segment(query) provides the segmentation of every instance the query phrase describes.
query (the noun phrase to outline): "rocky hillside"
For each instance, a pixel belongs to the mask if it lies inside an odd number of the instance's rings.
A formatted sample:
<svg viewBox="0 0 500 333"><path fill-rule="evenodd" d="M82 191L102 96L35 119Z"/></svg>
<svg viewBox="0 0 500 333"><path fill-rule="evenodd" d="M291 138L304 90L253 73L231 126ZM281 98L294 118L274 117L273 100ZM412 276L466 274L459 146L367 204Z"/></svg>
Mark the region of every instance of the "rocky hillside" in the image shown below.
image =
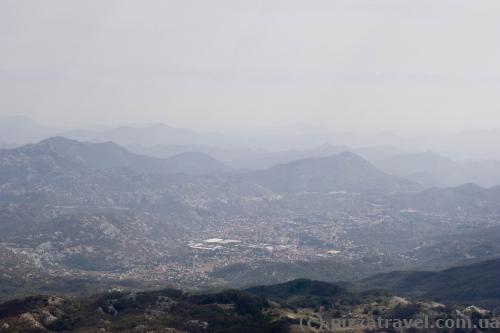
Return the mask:
<svg viewBox="0 0 500 333"><path fill-rule="evenodd" d="M39 332L176 332L273 333L296 332L302 331L315 332L314 327L306 324L313 322L319 325L318 318L325 318L324 325L330 325L330 320L350 320L358 332L371 332L374 328L371 323L389 321L378 329L394 330L397 325L410 325L424 316L432 323L443 318L454 320L460 319L470 321L471 325L478 325L481 319L496 320L494 312L472 306L460 306L400 297L385 293L370 291L361 293L349 291L335 285L309 280L297 280L280 285L250 288L246 291L230 290L212 293L191 293L173 289L143 292L113 291L88 297L72 298L53 296L37 296L12 300L0 305L0 332L34 333ZM461 332L474 332L470 329ZM429 332L438 332L430 328Z"/></svg>

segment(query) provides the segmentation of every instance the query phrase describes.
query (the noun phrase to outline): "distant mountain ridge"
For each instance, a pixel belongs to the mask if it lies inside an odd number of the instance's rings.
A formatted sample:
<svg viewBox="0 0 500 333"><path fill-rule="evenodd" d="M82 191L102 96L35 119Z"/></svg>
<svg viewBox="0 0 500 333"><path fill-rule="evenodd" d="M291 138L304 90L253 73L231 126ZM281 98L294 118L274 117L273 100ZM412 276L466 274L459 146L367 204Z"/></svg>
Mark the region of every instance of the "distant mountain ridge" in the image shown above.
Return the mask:
<svg viewBox="0 0 500 333"><path fill-rule="evenodd" d="M295 161L285 164L280 164L265 170L250 173L249 178L255 182L278 192L291 192L295 193L306 192L330 192L334 191L357 192L396 192L415 191L421 189L418 185L410 181L383 173L367 161L358 155L348 152L344 152L330 157L312 158Z"/></svg>
<svg viewBox="0 0 500 333"><path fill-rule="evenodd" d="M98 143L82 142L61 137L54 137L40 142L13 149L0 149L0 178L6 181L35 179L41 177L69 175L73 177L96 170L119 168L125 168L138 173L157 174L175 174L198 175L223 174L232 170L226 165L203 153L190 152L182 153L164 159L135 154L121 146L111 142ZM242 173L240 178L247 182L260 185L273 191L283 193L344 191L349 192L403 192L419 190L420 186L410 181L383 173L363 158L353 153L345 152L334 156L298 160L285 164L280 164L264 170Z"/></svg>
<svg viewBox="0 0 500 333"><path fill-rule="evenodd" d="M13 149L6 149L0 150L0 179L4 178L7 182L9 177L19 177L29 179L38 176L51 176L66 174L74 174L92 170L116 168L124 167L136 172L161 174L168 173L205 174L229 171L228 167L205 154L200 153L180 154L167 159L161 159L135 154L120 146L111 142L97 143L81 142L60 137L54 137L40 142Z"/></svg>
<svg viewBox="0 0 500 333"><path fill-rule="evenodd" d="M248 154L247 156L232 160L228 163L235 168L242 169L259 170L270 168L279 164L286 164L294 161L312 158L328 157L330 156L339 154L343 152L352 150L348 147L344 146L335 146L328 144L324 144L315 148L303 150L290 150L275 152L267 152Z"/></svg>
<svg viewBox="0 0 500 333"><path fill-rule="evenodd" d="M42 125L27 117L23 116L10 117L0 118L0 142L10 145L20 145L41 140L47 137L52 136L59 130L57 129Z"/></svg>
<svg viewBox="0 0 500 333"><path fill-rule="evenodd" d="M147 146L137 145L126 146L128 149L137 154L160 158L168 158L181 153L190 153L197 152L206 154L232 167L235 167L230 161L247 156L253 156L259 152L249 148L222 148L214 146L200 144L186 145L169 145L164 144L160 145Z"/></svg>
<svg viewBox="0 0 500 333"><path fill-rule="evenodd" d="M112 141L122 145L140 145L144 146L165 145L191 145L204 144L224 147L239 146L238 144L234 144L237 138L235 135L230 135L214 133L199 133L191 130L173 127L159 123L142 127L123 126L104 131L77 130L63 133L64 136L74 139L84 141L95 141L99 142L106 141ZM245 140L237 140L241 142Z"/></svg>
<svg viewBox="0 0 500 333"><path fill-rule="evenodd" d="M441 212L448 211L476 213L481 213L485 214L500 211L499 201L500 195L500 186L488 188L484 188L475 184L468 183L457 187L439 188L433 188L417 193L407 194L403 193L391 199L393 204L398 206L403 209L406 208L415 209L423 211Z"/></svg>
<svg viewBox="0 0 500 333"><path fill-rule="evenodd" d="M484 160L476 160L456 161L431 151L427 151L422 153L408 154L401 154L390 157L386 159L375 161L374 164L384 172L409 179L417 182L425 186L437 186L444 187L461 185L467 183L474 183L485 187L500 185L500 161L492 159Z"/></svg>
<svg viewBox="0 0 500 333"><path fill-rule="evenodd" d="M345 146L337 146L329 144L323 144L317 147L301 150L297 149L271 152L248 149L224 149L203 145L168 145L148 147L135 147L134 151L146 155L160 157L169 157L175 153L200 151L216 157L235 169L260 170L266 169L279 164L285 164L298 160L312 158L327 157L347 151L357 154L369 161L377 168L386 173L413 181L424 187L443 187L456 186L468 183L473 183L486 187L500 185L500 161L495 159L456 160L432 151L428 151L412 153L393 147L375 146L361 147L357 148Z"/></svg>

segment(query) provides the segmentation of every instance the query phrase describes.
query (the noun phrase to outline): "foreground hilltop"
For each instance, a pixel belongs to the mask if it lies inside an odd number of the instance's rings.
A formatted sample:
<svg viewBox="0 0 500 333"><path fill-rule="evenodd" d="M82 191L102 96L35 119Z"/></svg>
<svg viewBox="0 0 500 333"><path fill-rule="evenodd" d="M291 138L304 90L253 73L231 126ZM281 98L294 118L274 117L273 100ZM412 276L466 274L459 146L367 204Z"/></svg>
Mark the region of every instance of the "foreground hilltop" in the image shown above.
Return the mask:
<svg viewBox="0 0 500 333"><path fill-rule="evenodd" d="M115 289L93 296L67 297L44 295L11 300L0 305L0 332L36 333L41 332L196 332L230 332L239 333L252 332L272 333L299 332L301 323L326 318L356 323L356 331L368 332L370 328L365 323L390 321L389 325L425 317L431 324L446 319L454 321L463 320L472 327L454 330L458 332L474 332L473 325L500 323L495 306L500 305L500 295L497 281L500 274L500 259L435 272L396 272L381 274L353 283L335 284L305 279L298 279L279 284L210 292L191 292L174 289L165 289L153 291L126 291ZM394 331L394 326L377 328ZM426 332L438 332L441 330L430 328ZM494 327L485 331L497 332ZM316 332L306 328L305 332Z"/></svg>
<svg viewBox="0 0 500 333"><path fill-rule="evenodd" d="M0 305L0 332L81 332L198 332L271 333L300 332L300 323L319 318L341 318L362 321L386 320L399 321L418 318L424 315L433 321L443 318L468 320L474 324L483 319L493 320L494 313L477 307L469 306L444 305L435 302L398 297L388 293L372 291L354 292L332 284L302 279L277 285L256 287L245 290L229 290L211 293L189 293L173 289L143 292L110 291L104 294L81 298L72 298L53 296L38 296L10 301ZM358 324L357 331L369 330L362 324ZM306 328L306 333L314 331Z"/></svg>

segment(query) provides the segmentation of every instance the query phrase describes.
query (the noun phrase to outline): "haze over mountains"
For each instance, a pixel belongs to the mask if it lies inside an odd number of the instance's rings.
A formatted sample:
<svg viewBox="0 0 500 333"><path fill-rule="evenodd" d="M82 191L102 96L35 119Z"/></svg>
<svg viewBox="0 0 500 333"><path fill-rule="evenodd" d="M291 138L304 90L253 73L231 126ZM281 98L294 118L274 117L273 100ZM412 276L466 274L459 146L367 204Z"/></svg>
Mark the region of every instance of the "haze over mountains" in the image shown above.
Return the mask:
<svg viewBox="0 0 500 333"><path fill-rule="evenodd" d="M458 160L430 151L412 151L403 146L351 146L334 142L283 150L264 149L257 139L214 134L204 134L157 125L142 128L124 127L109 130L63 132L80 140L58 136L43 139L39 142L0 150L0 212L4 229L0 252L6 263L15 263L17 273L4 278L8 294L17 289L11 286L20 281L25 285L50 281L62 270L74 278L90 279L97 274L105 285L122 280L146 286L154 286L169 281L181 285L211 285L219 281L227 285L278 282L294 277L306 277L331 281L359 278L393 269L436 268L494 258L500 254L495 220L500 213L498 160ZM10 128L9 137L28 140L27 132L43 137L46 129L36 130L37 124L20 118L5 125ZM200 267L193 270L191 256L204 258L214 268L207 271ZM250 238L247 233L255 233L255 222L263 229ZM18 275L29 271L36 272L29 278ZM220 243L204 243L211 237ZM451 233L455 236L454 242L445 237ZM237 239L239 247L228 246Z"/></svg>
<svg viewBox="0 0 500 333"><path fill-rule="evenodd" d="M236 266L249 282L261 283L269 270L279 267L271 280L277 282L285 278L284 271L296 277L320 278L323 271L310 257L336 262L337 272L329 271L332 279L360 276L390 267L440 267L478 258L489 259L500 253L490 232L495 228L495 215L500 214L497 160L455 160L433 152L409 152L402 147L384 146L351 147L343 145L323 144L302 149L274 151L243 145L240 137L208 135L156 125L145 128L124 127L107 131L65 132L92 138L92 143L58 136L12 149L0 149L0 198L5 219L4 256L43 268L40 277L60 268L75 274L78 269L86 276L95 270L116 271L110 274L145 282L135 275L140 266L156 262L157 268L173 264L179 272L170 277L180 284L200 277L187 272L190 264L185 262L183 253L230 251L222 262L208 254L215 270L201 273L205 284L220 278L229 284L239 284L232 268ZM223 245L205 245L204 238L241 240L254 227L255 219L264 221L263 233L255 243L248 240L248 249L237 255ZM225 141L235 139L230 145L210 145L203 141L210 138ZM449 232L455 233L456 242L442 241ZM423 234L419 237L404 234L408 228ZM264 256L272 265L255 259ZM74 252L59 253L69 246ZM31 239L32 232L39 233L37 240ZM282 256L296 258L284 263ZM311 232L312 220L319 229ZM18 119L12 126L25 126ZM233 232L226 231L224 225L232 226ZM107 230L103 236L98 236L98 230ZM474 231L467 229L473 225L480 225ZM291 223L294 227L280 235ZM272 233L278 239L266 239ZM18 245L29 246L20 251ZM376 253L376 259L366 259ZM26 217L25 210L33 213ZM367 260L374 264L361 264Z"/></svg>
<svg viewBox="0 0 500 333"><path fill-rule="evenodd" d="M210 146L217 148L251 148L269 151L280 151L294 149L300 150L311 149L327 143L334 146L349 147L356 149L363 147L389 147L402 153L407 152L411 153L429 151L440 152L448 156L460 159L468 158L477 159L500 158L500 152L496 144L500 135L500 130L496 129L416 135L400 135L390 132L368 132L354 133L342 131L335 131L318 128L308 128L304 125L304 130L298 130L294 128L269 129L261 133L257 132L235 135L233 130L226 133L208 133L173 127L159 123L149 125L107 126L99 126L92 128L62 128L43 125L27 117L2 117L0 123L3 129L0 135L0 142L19 145L42 140L49 137L62 136L82 141L112 141L121 145L128 146L135 145L149 147L158 145L177 146L191 145Z"/></svg>
<svg viewBox="0 0 500 333"><path fill-rule="evenodd" d="M401 333L500 333L500 98L499 1L297 0L257 1L232 0L106 1L94 0L6 1L0 3L0 333L307 333L312 332Z"/></svg>
<svg viewBox="0 0 500 333"><path fill-rule="evenodd" d="M467 183L473 183L487 187L496 185L500 183L500 179L497 171L500 167L500 162L494 159L457 161L429 151L426 152L413 154L400 154L386 159L378 160L375 164L382 170L388 173L413 180L427 186L437 186L442 187L451 186L455 186Z"/></svg>
<svg viewBox="0 0 500 333"><path fill-rule="evenodd" d="M223 164L202 153L181 153L166 159L161 159L133 154L124 148L113 143L85 143L58 137L44 140L37 144L32 144L10 150L0 150L0 158L2 162L4 181L11 181L18 178L25 179L55 175L64 172L76 172L86 170L94 170L124 167L138 173L152 173L156 174L169 173L197 174L222 172L229 169Z"/></svg>
<svg viewBox="0 0 500 333"><path fill-rule="evenodd" d="M103 308L101 319L119 332L126 326L133 330L164 325L159 318L168 318L177 331L199 329L211 324L214 331L225 332L226 325L259 327L260 331L276 332L278 323L285 333L296 323L289 317L290 309L302 308L314 313L333 300L342 311L361 311L369 316L376 303L376 313L392 316L416 308L438 316L468 311L470 303L491 309L500 304L496 282L500 252L500 189L496 160L455 160L430 151L419 153L392 146L353 147L329 144L278 151L265 150L257 146L215 145L218 141L231 139L157 125L146 129L119 128L87 141L57 136L13 148L0 149L0 300L44 293L84 295L76 301L60 297L54 307L54 296L21 298L0 305L0 320L27 333L35 327L51 331L70 328L84 332L100 326L85 309ZM192 295L179 290L150 292L89 295L107 290L154 289L167 287L204 289L239 288L244 290ZM129 323L135 315L149 317L143 326ZM85 326L68 318L89 318ZM447 307L433 308L435 301L444 302ZM213 138L210 146L201 141Z"/></svg>
<svg viewBox="0 0 500 333"><path fill-rule="evenodd" d="M498 185L500 181L497 171L500 163L496 158L500 157L500 153L493 150L481 150L486 147L491 147L490 142L495 142L494 130L485 131L483 135L474 136L465 144L445 144L463 136L458 133L432 141L431 137L425 140L418 139L418 145L412 144L412 140L386 134L376 135L359 135L328 132L293 134L281 134L262 136L242 136L212 133L199 133L188 130L174 128L160 124L142 127L122 127L106 130L72 130L56 129L43 126L25 117L3 118L1 122L4 129L0 135L0 141L4 147L8 148L58 135L82 141L99 142L112 142L122 145L139 154L165 158L182 153L203 153L223 162L226 166L236 169L263 169L301 159L326 157L348 151L355 153L364 157L384 172L412 180L424 186L433 186L444 187L472 183L487 187ZM474 154L467 152L474 147ZM462 135L469 137L468 133ZM440 154L435 151L445 152Z"/></svg>
<svg viewBox="0 0 500 333"><path fill-rule="evenodd" d="M443 268L451 264L500 256L495 218L500 212L499 187L485 188L471 184L447 188L431 188L422 183L384 172L354 152L337 152L340 148L324 145L316 149L275 154L283 163L257 170L233 168L201 152L184 152L165 158L136 154L113 142L93 143L58 137L16 148L0 150L0 210L4 231L0 241L5 262L17 262L17 273L4 277L7 285L18 282L49 281L61 271L74 278L88 279L98 275L102 284L120 280L152 286L168 281L182 285L211 285L217 282L230 285L284 281L289 277L306 277L329 280L358 278L389 269L422 267ZM191 262L201 257L214 268L207 270ZM37 273L30 278L19 279L18 272L27 272L30 268ZM450 232L455 235L456 243L442 241ZM388 153L389 149L374 148L374 152Z"/></svg>
<svg viewBox="0 0 500 333"><path fill-rule="evenodd" d="M124 169L139 174L164 175L172 174L193 175L205 175L228 174L229 180L236 176L236 181L251 182L278 193L323 192L341 191L348 192L373 191L382 193L415 191L421 189L416 183L385 174L357 155L346 152L328 157L316 158L309 158L275 166L261 171L238 171L232 169L203 153L181 153L164 159L135 154L114 143L90 143L56 137L44 140L37 144L31 144L18 148L0 150L0 165L2 180L6 184L19 182L44 181L65 176L74 177L82 176L92 172L116 169Z"/></svg>
<svg viewBox="0 0 500 333"><path fill-rule="evenodd" d="M307 192L326 192L343 191L352 193L372 191L386 193L415 191L419 189L418 185L406 180L385 174L374 167L368 162L354 153L345 152L331 157L311 158L278 165L265 170L252 173L252 177L260 184L278 192L290 192L294 193Z"/></svg>

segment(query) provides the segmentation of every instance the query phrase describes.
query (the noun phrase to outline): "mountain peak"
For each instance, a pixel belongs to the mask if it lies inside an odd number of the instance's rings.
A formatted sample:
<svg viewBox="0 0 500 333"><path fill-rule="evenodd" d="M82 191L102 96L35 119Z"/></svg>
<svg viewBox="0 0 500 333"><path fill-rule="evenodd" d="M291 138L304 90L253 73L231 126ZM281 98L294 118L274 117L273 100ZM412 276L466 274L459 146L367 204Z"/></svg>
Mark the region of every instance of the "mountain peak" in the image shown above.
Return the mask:
<svg viewBox="0 0 500 333"><path fill-rule="evenodd" d="M97 150L101 149L110 151L111 150L119 151L122 153L126 152L132 154L125 148L111 141L101 142L93 143L95 142L85 142L67 138L62 136L56 136L45 139L34 145L27 145L30 146L36 146L57 148L64 149L88 149Z"/></svg>
<svg viewBox="0 0 500 333"><path fill-rule="evenodd" d="M345 151L337 155L338 158L353 160L361 162L362 161L366 163L370 163L368 161L359 155L355 153L349 151Z"/></svg>
<svg viewBox="0 0 500 333"><path fill-rule="evenodd" d="M67 138L63 136L53 136L55 137L50 137L39 142L38 145L46 146L49 145L59 145L63 144L66 145L70 144L77 145L83 144L83 142Z"/></svg>
<svg viewBox="0 0 500 333"><path fill-rule="evenodd" d="M354 193L366 191L386 192L418 190L418 185L406 180L391 176L382 172L358 155L350 152L345 152L340 154L327 157L311 158L296 161L286 164L277 165L266 170L258 171L251 174L259 183L273 190L281 192L331 192L342 191Z"/></svg>
<svg viewBox="0 0 500 333"><path fill-rule="evenodd" d="M79 167L91 170L117 168L124 167L139 173L166 174L164 173L205 174L216 172L227 171L228 169L225 165L206 154L200 153L184 153L164 159L140 155L130 152L125 148L112 142L93 143L74 140L59 136L46 139L36 144L30 144L11 151L12 154L21 153L28 157L27 163L34 167L44 165L48 160L52 159L52 165L57 165L59 169Z"/></svg>

